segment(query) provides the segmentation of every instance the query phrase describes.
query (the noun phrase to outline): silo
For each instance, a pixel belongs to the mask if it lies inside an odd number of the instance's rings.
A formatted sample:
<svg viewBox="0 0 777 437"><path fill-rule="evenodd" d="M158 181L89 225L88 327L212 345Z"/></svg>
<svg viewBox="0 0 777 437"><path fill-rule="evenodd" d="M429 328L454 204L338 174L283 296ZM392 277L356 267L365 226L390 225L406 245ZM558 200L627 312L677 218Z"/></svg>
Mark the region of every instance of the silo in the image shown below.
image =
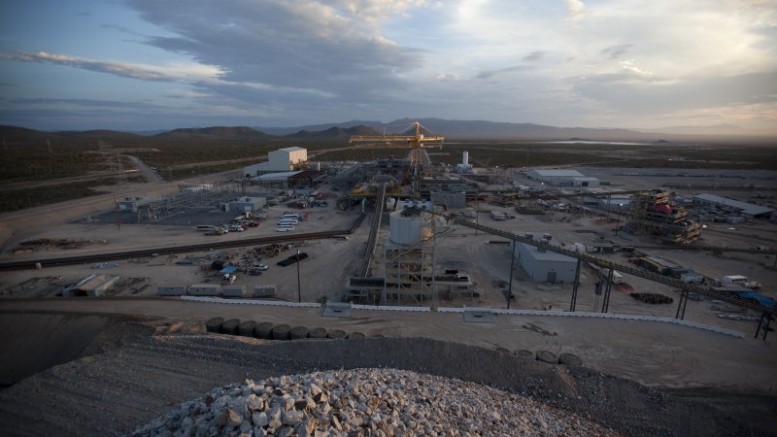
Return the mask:
<svg viewBox="0 0 777 437"><path fill-rule="evenodd" d="M463 151L462 154L462 165L463 167L467 167L469 165L468 162L468 151Z"/></svg>
<svg viewBox="0 0 777 437"><path fill-rule="evenodd" d="M431 236L430 217L428 214L424 214L420 208L413 207L409 207L390 214L390 241L396 244L408 246L413 245Z"/></svg>

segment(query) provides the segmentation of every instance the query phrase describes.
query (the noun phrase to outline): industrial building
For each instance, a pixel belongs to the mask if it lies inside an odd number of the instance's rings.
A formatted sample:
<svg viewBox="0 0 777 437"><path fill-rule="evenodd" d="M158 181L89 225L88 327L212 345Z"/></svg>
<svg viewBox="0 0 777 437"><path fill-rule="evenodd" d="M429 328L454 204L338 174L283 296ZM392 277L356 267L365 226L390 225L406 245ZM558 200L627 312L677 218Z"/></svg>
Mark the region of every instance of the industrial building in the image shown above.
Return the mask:
<svg viewBox="0 0 777 437"><path fill-rule="evenodd" d="M592 177L588 177L576 170L564 169L533 169L526 173L529 178L537 180L552 186L589 187L599 187L600 183L598 178Z"/></svg>
<svg viewBox="0 0 777 437"><path fill-rule="evenodd" d="M235 199L225 205L225 212L236 212L240 213L256 211L267 205L267 197L246 197L248 196Z"/></svg>
<svg viewBox="0 0 777 437"><path fill-rule="evenodd" d="M440 205L448 209L459 209L466 208L466 191L437 191L431 193L431 200L434 205Z"/></svg>
<svg viewBox="0 0 777 437"><path fill-rule="evenodd" d="M295 146L276 150L268 153L268 161L266 162L244 167L243 174L247 179L269 173L282 172L287 172L301 168L307 163L307 149Z"/></svg>
<svg viewBox="0 0 777 437"><path fill-rule="evenodd" d="M269 173L264 174L250 178L252 184L260 185L264 187L286 189L311 188L316 186L325 176L324 172L317 170L301 170L297 171L292 171Z"/></svg>
<svg viewBox="0 0 777 437"><path fill-rule="evenodd" d="M100 274L93 274L85 278L73 286L63 290L63 296L84 296L97 297L104 296L107 291L111 289L120 278L119 276Z"/></svg>
<svg viewBox="0 0 777 437"><path fill-rule="evenodd" d="M712 206L727 212L748 218L768 218L774 213L774 209L766 207L719 196L717 195L704 193L693 197L693 202L698 205Z"/></svg>
<svg viewBox="0 0 777 437"><path fill-rule="evenodd" d="M520 264L529 276L530 280L534 282L549 283L569 283L574 281L577 264L577 260L571 257L520 242L514 242L512 249L514 253L515 258Z"/></svg>
<svg viewBox="0 0 777 437"><path fill-rule="evenodd" d="M159 196L133 196L131 197L125 197L122 199L116 201L116 206L119 211L128 211L137 212L139 208L152 203L159 202L163 198Z"/></svg>

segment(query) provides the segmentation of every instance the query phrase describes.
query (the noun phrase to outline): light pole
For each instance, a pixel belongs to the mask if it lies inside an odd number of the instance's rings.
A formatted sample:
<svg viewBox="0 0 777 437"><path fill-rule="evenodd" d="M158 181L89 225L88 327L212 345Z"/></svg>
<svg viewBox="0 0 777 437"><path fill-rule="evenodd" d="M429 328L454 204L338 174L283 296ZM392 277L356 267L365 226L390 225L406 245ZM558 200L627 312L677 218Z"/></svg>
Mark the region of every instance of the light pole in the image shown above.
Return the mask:
<svg viewBox="0 0 777 437"><path fill-rule="evenodd" d="M300 272L300 265L299 267L300 261L300 251L301 250L297 249L296 256L297 260L296 265L297 263L297 272L298 292L298 302L301 303L301 293Z"/></svg>
<svg viewBox="0 0 777 437"><path fill-rule="evenodd" d="M618 205L618 209L616 213L617 215L616 225L615 232L615 236L619 235L618 234L620 218L621 214L621 210L622 204L619 203Z"/></svg>
<svg viewBox="0 0 777 437"><path fill-rule="evenodd" d="M515 254L516 245L516 241L512 239L511 256L511 263L510 267L509 280L507 296L507 309L510 309L510 303L512 295L512 290L513 274Z"/></svg>
<svg viewBox="0 0 777 437"><path fill-rule="evenodd" d="M479 225L479 191L476 191L476 225L480 226ZM477 237L478 233L478 227L476 227L475 230L475 234Z"/></svg>

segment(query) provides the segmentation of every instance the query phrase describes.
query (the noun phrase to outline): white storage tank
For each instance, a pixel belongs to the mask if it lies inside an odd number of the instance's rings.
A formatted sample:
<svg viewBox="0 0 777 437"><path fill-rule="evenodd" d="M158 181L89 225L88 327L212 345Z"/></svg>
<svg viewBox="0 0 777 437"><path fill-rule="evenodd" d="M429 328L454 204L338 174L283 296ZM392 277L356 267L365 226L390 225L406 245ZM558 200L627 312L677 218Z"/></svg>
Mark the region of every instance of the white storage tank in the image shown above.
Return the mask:
<svg viewBox="0 0 777 437"><path fill-rule="evenodd" d="M431 236L430 219L430 215L422 212L422 208L413 207L409 207L390 214L390 241L397 244L406 245L412 245Z"/></svg>

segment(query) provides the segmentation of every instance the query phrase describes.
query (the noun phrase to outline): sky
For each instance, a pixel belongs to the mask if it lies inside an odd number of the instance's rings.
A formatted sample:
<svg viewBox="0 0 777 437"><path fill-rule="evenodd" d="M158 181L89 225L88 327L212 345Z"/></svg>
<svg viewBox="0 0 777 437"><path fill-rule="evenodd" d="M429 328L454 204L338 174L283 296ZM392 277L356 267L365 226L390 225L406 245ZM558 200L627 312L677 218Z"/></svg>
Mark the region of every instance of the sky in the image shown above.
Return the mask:
<svg viewBox="0 0 777 437"><path fill-rule="evenodd" d="M28 0L2 2L0 9L0 124L47 130L110 129L136 131L209 126L292 126L353 120L391 121L396 119L433 117L456 120L480 120L565 126L655 129L671 126L730 126L732 132L777 134L777 0L202 0Z"/></svg>

